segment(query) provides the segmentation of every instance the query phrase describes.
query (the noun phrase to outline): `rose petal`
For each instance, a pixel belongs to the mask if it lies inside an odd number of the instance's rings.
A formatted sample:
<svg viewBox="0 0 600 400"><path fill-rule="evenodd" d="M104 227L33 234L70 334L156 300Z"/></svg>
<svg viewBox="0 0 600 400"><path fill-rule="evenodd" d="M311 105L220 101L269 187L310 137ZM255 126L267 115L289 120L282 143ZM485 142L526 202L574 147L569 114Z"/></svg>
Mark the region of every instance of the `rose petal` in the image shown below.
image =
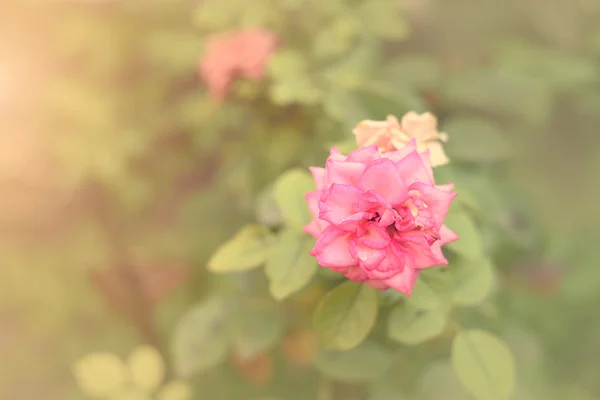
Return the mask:
<svg viewBox="0 0 600 400"><path fill-rule="evenodd" d="M415 283L420 271L409 268L405 268L402 272L391 278L383 281L392 288L397 290L410 296Z"/></svg>
<svg viewBox="0 0 600 400"><path fill-rule="evenodd" d="M390 160L386 159L382 159L370 163L365 169L357 185L365 191L372 190L379 194L391 204L398 204L404 202L407 197L406 185L400 177L396 169L396 165Z"/></svg>
<svg viewBox="0 0 600 400"><path fill-rule="evenodd" d="M320 208L319 218L336 225L360 211L359 206L359 201L363 195L363 191L354 186L334 183L324 194L319 201L319 210Z"/></svg>
<svg viewBox="0 0 600 400"><path fill-rule="evenodd" d="M349 245L350 247L349 238L350 234L340 230L333 226L328 226L322 233L318 239L310 255L316 256L317 262L324 267L348 267L357 265L358 260L355 259L350 253Z"/></svg>
<svg viewBox="0 0 600 400"><path fill-rule="evenodd" d="M421 155L418 152L414 151L396 163L396 169L398 174L407 187L417 182L433 185L433 173L425 164Z"/></svg>
<svg viewBox="0 0 600 400"><path fill-rule="evenodd" d="M311 172L316 185L316 188L320 190L325 189L326 180L325 177L326 172L325 168L317 167L308 167Z"/></svg>

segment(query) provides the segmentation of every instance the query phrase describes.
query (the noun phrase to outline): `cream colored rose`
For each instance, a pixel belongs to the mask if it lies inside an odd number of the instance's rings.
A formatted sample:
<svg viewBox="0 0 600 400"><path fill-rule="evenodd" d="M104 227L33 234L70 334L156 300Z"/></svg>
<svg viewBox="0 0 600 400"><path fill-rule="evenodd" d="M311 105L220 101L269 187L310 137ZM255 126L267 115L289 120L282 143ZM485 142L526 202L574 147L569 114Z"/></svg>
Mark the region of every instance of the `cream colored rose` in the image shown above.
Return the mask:
<svg viewBox="0 0 600 400"><path fill-rule="evenodd" d="M450 162L444 151L442 143L448 141L448 134L437 131L437 118L429 112L422 114L411 111L403 116L400 123L395 116L389 115L385 121L381 121L365 120L359 123L353 131L355 135L358 146L363 147L372 145L376 145L381 153L397 150L403 148L411 139L415 139L418 151L423 152L429 149L430 155L430 159L432 167L443 165Z"/></svg>

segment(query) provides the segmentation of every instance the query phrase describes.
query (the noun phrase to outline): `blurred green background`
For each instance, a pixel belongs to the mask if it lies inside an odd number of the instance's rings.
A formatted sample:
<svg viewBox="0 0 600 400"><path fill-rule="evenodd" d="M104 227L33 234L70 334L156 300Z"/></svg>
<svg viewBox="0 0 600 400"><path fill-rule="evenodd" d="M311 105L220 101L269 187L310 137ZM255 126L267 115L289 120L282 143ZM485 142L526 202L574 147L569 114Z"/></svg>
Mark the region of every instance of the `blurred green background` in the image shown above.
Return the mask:
<svg viewBox="0 0 600 400"><path fill-rule="evenodd" d="M329 145L352 138L351 128L363 118L380 119L412 110L433 112L451 139L445 149L453 162L447 172L481 201L484 215L495 223L482 233L501 275L495 322L513 333L521 381L527 390L521 399L600 399L600 317L600 247L598 243L600 169L600 2L593 0L479 0L325 0L188 1L42 0L0 4L0 346L0 399L80 399L69 366L88 351L105 350L124 355L142 341L163 349L178 318L189 304L202 296L210 280L204 264L215 248L243 224L256 219L254 211L263 189L286 168L323 164ZM276 31L282 43L263 82L238 81L223 104L211 98L197 72L208 35L255 24ZM214 399L240 398L217 391L209 392Z"/></svg>

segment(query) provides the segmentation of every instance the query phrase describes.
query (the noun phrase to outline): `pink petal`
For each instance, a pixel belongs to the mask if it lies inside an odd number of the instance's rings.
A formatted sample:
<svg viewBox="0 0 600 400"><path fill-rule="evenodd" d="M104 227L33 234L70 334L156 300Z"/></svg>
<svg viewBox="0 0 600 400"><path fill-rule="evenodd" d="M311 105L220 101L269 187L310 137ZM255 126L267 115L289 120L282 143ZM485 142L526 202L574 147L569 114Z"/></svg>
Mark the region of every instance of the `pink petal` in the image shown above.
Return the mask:
<svg viewBox="0 0 600 400"><path fill-rule="evenodd" d="M360 234L357 236L356 241L367 246L371 248L378 249L383 249L389 244L390 240L390 236L384 228L379 227L376 222L367 222L369 223L364 223L360 226L361 230Z"/></svg>
<svg viewBox="0 0 600 400"><path fill-rule="evenodd" d="M396 163L396 168L399 175L403 182L408 186L412 185L413 183L420 182L432 185L433 183L433 173L426 166L421 156L418 152L414 151Z"/></svg>
<svg viewBox="0 0 600 400"><path fill-rule="evenodd" d="M360 211L359 206L359 201L364 192L355 186L334 183L324 194L319 202L320 213L318 217L335 225L336 225Z"/></svg>
<svg viewBox="0 0 600 400"><path fill-rule="evenodd" d="M397 204L405 201L407 197L407 193L406 186L397 173L395 164L391 160L385 159L381 159L368 164L357 185L365 191L372 190L379 194L391 204Z"/></svg>
<svg viewBox="0 0 600 400"><path fill-rule="evenodd" d="M308 167L311 172L316 185L316 188L320 190L325 189L325 182L326 184L325 175L326 171L324 168L318 167Z"/></svg>
<svg viewBox="0 0 600 400"><path fill-rule="evenodd" d="M453 183L448 183L450 184L442 185L436 185L436 189L437 187L440 191L441 190L449 192L453 190L455 186L455 184Z"/></svg>
<svg viewBox="0 0 600 400"><path fill-rule="evenodd" d="M449 229L446 225L442 225L439 230L440 236L440 241L439 241L442 246L451 242L453 242L459 239L459 236L454 232Z"/></svg>
<svg viewBox="0 0 600 400"><path fill-rule="evenodd" d="M383 291L387 290L389 287L384 281L378 280L373 280L372 279L364 281L364 285L365 284L378 290L382 290Z"/></svg>
<svg viewBox="0 0 600 400"><path fill-rule="evenodd" d="M368 278L367 274L359 267L351 267L350 266L344 275L348 278L354 281L361 282L366 281Z"/></svg>
<svg viewBox="0 0 600 400"><path fill-rule="evenodd" d="M326 163L326 182L325 184L327 187L334 183L350 185L355 186L359 179L365 168L365 165L361 163L336 160L332 158L329 158Z"/></svg>
<svg viewBox="0 0 600 400"><path fill-rule="evenodd" d="M348 267L357 265L357 261L350 253L349 234L340 230L333 226L328 226L322 233L318 239L310 255L316 256L317 262L324 267Z"/></svg>
<svg viewBox="0 0 600 400"><path fill-rule="evenodd" d="M397 290L410 296L415 283L420 271L409 268L405 268L402 272L392 278L386 280L384 282L392 288Z"/></svg>
<svg viewBox="0 0 600 400"><path fill-rule="evenodd" d="M433 186L421 183L415 183L408 188L411 190L415 189L420 193L419 198L427 205L427 209L431 214L435 220L436 224L436 228L440 229L447 214L452 201L458 194L441 190Z"/></svg>
<svg viewBox="0 0 600 400"><path fill-rule="evenodd" d="M355 240L350 243L350 252L354 258L359 259L359 264L361 268L366 271L375 269L382 262L386 255L386 251L383 249L372 248L365 245Z"/></svg>
<svg viewBox="0 0 600 400"><path fill-rule="evenodd" d="M395 245L393 243L385 248L385 255L381 262L376 264L371 265L361 262L359 265L363 268L370 279L376 279L381 280L388 279L396 275L403 270L405 262L405 257L395 249Z"/></svg>
<svg viewBox="0 0 600 400"><path fill-rule="evenodd" d="M317 219L313 219L313 220L303 227L303 231L307 233L315 238L318 238L321 234L328 224L324 221Z"/></svg>
<svg viewBox="0 0 600 400"><path fill-rule="evenodd" d="M417 150L416 142L415 139L411 139L406 145L399 149L395 151L387 152L381 155L385 158L389 159L395 162L397 162L405 158L409 154Z"/></svg>
<svg viewBox="0 0 600 400"><path fill-rule="evenodd" d="M319 216L320 211L319 206L319 202L323 194L323 190L316 190L306 194L305 197L306 200L310 211L313 218L318 218Z"/></svg>
<svg viewBox="0 0 600 400"><path fill-rule="evenodd" d="M348 156L347 161L366 163L381 159L381 156L375 145L365 147L352 151Z"/></svg>
<svg viewBox="0 0 600 400"><path fill-rule="evenodd" d="M330 154L329 158L338 161L346 161L347 157L340 152L336 147L332 147L330 150Z"/></svg>

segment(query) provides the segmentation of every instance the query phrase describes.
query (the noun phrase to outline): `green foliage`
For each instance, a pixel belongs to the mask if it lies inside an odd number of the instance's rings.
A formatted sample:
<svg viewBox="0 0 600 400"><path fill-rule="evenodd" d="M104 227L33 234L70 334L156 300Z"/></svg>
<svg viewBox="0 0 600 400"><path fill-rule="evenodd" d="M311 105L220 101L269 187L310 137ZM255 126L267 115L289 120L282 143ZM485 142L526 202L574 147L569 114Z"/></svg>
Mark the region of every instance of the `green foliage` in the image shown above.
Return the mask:
<svg viewBox="0 0 600 400"><path fill-rule="evenodd" d="M223 273L228 272L248 270L259 266L264 263L267 257L268 249L268 230L261 226L257 225L248 225L240 230L231 240L220 246L208 262L208 267L211 271Z"/></svg>
<svg viewBox="0 0 600 400"><path fill-rule="evenodd" d="M447 322L445 313L439 310L422 310L412 307L408 304L403 304L395 308L390 314L388 322L388 336L393 339L401 343L408 345L414 345L422 343L434 338L442 333L445 327Z"/></svg>
<svg viewBox="0 0 600 400"><path fill-rule="evenodd" d="M275 181L273 190L275 201L281 211L285 223L292 226L301 227L307 224L312 218L304 200L304 195L309 192L315 190L314 184L313 180L307 172L299 170L291 170L284 174Z"/></svg>
<svg viewBox="0 0 600 400"><path fill-rule="evenodd" d="M375 289L352 281L348 281L341 284L329 292L322 300L314 314L314 323L315 329L323 344L328 348L338 350L348 350L358 345L363 341L375 324L378 308L378 299Z"/></svg>
<svg viewBox="0 0 600 400"><path fill-rule="evenodd" d="M194 307L185 314L174 331L172 341L172 356L177 373L182 376L189 376L197 372L205 371L219 364L227 354L229 339L227 304L225 300L217 297L208 299Z"/></svg>
<svg viewBox="0 0 600 400"><path fill-rule="evenodd" d="M359 346L347 351L342 352L333 350L323 351L318 355L315 361L316 368L324 374L332 378L344 381L353 382L359 382L372 381L384 375L392 365L393 361L389 353L382 347L370 341L366 341Z"/></svg>
<svg viewBox="0 0 600 400"><path fill-rule="evenodd" d="M505 399L511 398L515 385L515 360L508 347L503 341L491 334L480 330L461 331L455 338L452 345L452 362L458 376L470 393L480 400Z"/></svg>
<svg viewBox="0 0 600 400"><path fill-rule="evenodd" d="M317 264L314 258L308 254L313 246L313 239L309 236L305 234L296 232L295 230L288 229L280 233L270 250L265 268L265 272L269 280L269 289L272 296L276 299L281 300L288 297L306 286L311 280L317 271Z"/></svg>

